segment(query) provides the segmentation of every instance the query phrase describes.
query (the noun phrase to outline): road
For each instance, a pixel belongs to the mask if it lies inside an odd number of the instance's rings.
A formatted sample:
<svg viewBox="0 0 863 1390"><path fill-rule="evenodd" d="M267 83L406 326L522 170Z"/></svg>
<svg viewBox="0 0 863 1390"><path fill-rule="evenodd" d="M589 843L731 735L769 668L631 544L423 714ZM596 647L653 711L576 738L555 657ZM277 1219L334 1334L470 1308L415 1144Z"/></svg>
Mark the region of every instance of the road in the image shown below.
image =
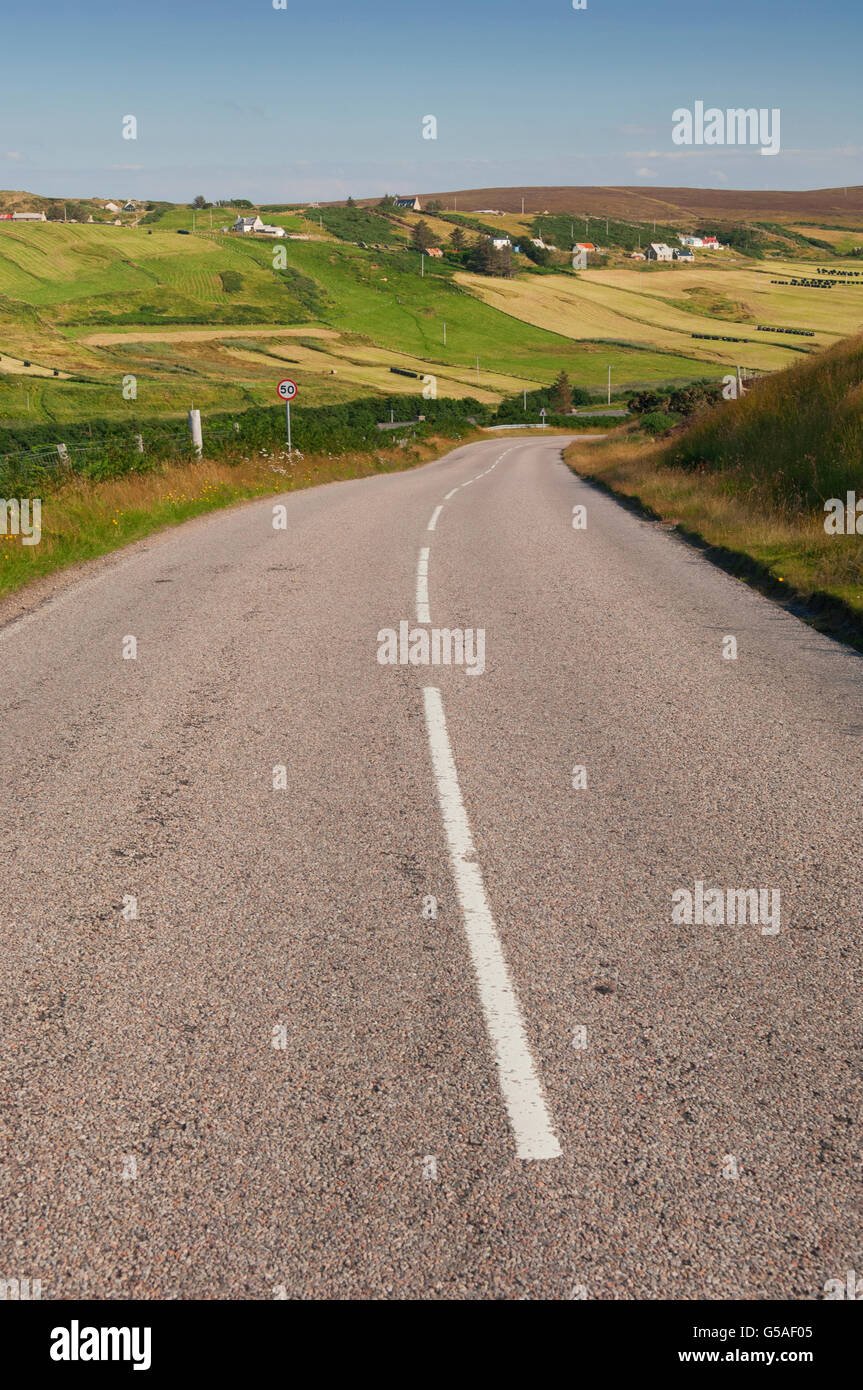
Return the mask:
<svg viewBox="0 0 863 1390"><path fill-rule="evenodd" d="M427 467L239 506L153 537L74 577L2 627L2 1131L0 1275L42 1279L43 1298L819 1298L825 1281L863 1268L859 1228L860 1170L854 1128L859 1109L862 661L572 475L552 433L466 445ZM484 666L381 664L382 631L427 625L485 631ZM674 893L703 885L781 892L781 924L675 922Z"/></svg>

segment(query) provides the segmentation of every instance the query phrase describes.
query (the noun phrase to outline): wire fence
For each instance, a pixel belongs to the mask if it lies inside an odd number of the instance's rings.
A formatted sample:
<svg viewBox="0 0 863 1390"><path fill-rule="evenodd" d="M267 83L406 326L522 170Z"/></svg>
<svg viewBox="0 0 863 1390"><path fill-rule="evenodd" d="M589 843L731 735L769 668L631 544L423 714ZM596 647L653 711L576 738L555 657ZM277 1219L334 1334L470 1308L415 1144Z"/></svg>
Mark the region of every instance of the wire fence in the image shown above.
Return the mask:
<svg viewBox="0 0 863 1390"><path fill-rule="evenodd" d="M161 463L180 460L193 461L198 455L189 431L178 433L160 429L148 434L112 435L101 440L61 442L50 445L33 446L0 455L0 491L7 493L10 489L23 489L45 483L62 482L74 476L99 478L156 467ZM229 426L201 429L204 444L239 439L239 422Z"/></svg>

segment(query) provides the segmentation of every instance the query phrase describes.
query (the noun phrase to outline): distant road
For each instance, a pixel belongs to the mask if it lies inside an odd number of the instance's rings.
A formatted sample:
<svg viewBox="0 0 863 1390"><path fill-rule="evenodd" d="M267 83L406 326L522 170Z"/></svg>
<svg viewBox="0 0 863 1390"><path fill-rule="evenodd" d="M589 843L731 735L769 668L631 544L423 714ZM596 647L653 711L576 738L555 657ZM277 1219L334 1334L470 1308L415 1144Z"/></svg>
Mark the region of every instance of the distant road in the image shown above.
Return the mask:
<svg viewBox="0 0 863 1390"><path fill-rule="evenodd" d="M2 704L2 891L0 1265L4 1277L40 1277L44 1297L268 1299L296 1295L371 1298L810 1299L860 1265L858 1111L861 766L863 662L573 476L550 429L547 436L473 443L424 468L286 495L286 530L273 529L273 498L211 515L114 555L0 629ZM698 885L781 891L781 928L672 922L672 894ZM380 633L406 622L421 657L417 627L484 630L484 667L379 664ZM573 507L586 507L587 529L573 528Z"/></svg>

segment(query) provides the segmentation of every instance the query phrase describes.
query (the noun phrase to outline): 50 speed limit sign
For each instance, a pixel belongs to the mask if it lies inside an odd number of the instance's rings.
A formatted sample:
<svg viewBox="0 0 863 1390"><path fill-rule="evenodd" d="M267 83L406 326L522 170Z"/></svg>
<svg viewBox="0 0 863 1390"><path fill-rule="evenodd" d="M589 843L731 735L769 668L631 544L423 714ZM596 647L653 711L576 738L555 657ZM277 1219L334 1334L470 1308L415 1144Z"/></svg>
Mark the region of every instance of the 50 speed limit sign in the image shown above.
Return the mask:
<svg viewBox="0 0 863 1390"><path fill-rule="evenodd" d="M282 400L288 402L294 399L297 394L298 389L296 383L290 379L284 379L279 382L277 389L279 396Z"/></svg>

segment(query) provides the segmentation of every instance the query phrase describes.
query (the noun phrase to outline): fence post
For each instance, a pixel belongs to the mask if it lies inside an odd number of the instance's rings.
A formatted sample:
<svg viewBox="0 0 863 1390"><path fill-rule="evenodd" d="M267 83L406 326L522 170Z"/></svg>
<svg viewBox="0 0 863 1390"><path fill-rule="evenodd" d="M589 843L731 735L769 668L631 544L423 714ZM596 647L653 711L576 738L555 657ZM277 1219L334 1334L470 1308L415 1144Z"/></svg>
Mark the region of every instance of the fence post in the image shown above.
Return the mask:
<svg viewBox="0 0 863 1390"><path fill-rule="evenodd" d="M56 446L56 451L62 464L67 465L69 464L69 460L67 447L65 443L61 443Z"/></svg>
<svg viewBox="0 0 863 1390"><path fill-rule="evenodd" d="M202 454L202 434L200 412L198 409L192 408L188 414L189 427L193 448L196 456L200 458Z"/></svg>
<svg viewBox="0 0 863 1390"><path fill-rule="evenodd" d="M136 444L137 452L143 454L144 450L144 444L142 435L139 433L134 436Z"/></svg>

